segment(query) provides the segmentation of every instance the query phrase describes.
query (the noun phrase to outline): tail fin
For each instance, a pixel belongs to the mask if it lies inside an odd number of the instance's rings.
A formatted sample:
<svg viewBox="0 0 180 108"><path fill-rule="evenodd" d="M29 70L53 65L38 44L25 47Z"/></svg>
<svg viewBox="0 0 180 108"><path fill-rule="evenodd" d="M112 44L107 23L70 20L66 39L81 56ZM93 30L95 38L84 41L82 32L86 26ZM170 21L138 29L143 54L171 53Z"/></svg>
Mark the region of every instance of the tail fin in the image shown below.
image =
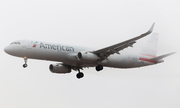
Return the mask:
<svg viewBox="0 0 180 108"><path fill-rule="evenodd" d="M158 33L152 33L149 39L144 47L140 53L142 55L150 57L154 57L152 58L156 57L157 49L158 37Z"/></svg>

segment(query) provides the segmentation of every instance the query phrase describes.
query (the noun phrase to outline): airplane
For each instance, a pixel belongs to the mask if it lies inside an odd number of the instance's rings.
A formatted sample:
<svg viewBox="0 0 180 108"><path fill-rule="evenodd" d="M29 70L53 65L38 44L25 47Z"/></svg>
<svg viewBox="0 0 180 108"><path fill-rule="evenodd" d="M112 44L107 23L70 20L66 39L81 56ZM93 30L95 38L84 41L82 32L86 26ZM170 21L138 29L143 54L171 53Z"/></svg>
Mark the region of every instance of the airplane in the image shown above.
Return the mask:
<svg viewBox="0 0 180 108"><path fill-rule="evenodd" d="M76 76L79 79L84 77L84 74L79 70L83 70L83 68L95 67L96 71L101 71L104 67L123 68L135 68L144 66L153 65L163 62L164 62L163 58L164 58L175 53L175 52L159 56L156 56L157 49L158 35L157 33L152 33L153 28L155 23L154 22L150 29L146 32L138 36L111 46L106 47L98 50L93 50L89 48L76 46L62 44L37 41L29 40L20 40L12 42L12 43L4 48L4 51L8 54L19 57L23 58L25 62L23 65L24 69L25 68L29 65L27 65L27 60L30 59L35 59L44 60L55 61L59 63L51 64L50 63L49 68L52 73L57 73L61 74L70 73L72 69L73 70L78 72ZM140 53L136 54L132 53L126 54L120 54L120 51L126 48L131 47L136 43L136 41L148 35L151 34L150 38Z"/></svg>

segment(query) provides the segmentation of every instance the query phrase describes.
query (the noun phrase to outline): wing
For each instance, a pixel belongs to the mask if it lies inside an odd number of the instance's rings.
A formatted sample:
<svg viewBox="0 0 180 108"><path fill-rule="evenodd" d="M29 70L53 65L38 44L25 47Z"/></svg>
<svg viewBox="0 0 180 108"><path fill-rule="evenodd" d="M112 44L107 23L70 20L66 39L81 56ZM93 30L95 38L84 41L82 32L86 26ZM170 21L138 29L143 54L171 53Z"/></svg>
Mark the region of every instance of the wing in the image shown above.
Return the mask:
<svg viewBox="0 0 180 108"><path fill-rule="evenodd" d="M136 37L125 41L111 46L98 50L94 51L93 53L100 57L102 60L105 59L110 55L115 53L120 54L119 51L124 49L130 46L131 48L133 44L136 43L136 40L140 39L146 36L152 32L153 28L155 23L153 23L153 24L149 30L148 32L144 33L139 36Z"/></svg>

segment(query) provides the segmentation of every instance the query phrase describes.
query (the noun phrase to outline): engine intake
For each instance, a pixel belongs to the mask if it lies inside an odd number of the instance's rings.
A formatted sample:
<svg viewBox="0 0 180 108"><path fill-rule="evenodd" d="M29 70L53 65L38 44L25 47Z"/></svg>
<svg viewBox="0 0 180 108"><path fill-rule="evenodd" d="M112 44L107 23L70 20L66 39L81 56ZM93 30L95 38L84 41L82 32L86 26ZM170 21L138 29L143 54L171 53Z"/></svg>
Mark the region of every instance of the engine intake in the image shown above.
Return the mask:
<svg viewBox="0 0 180 108"><path fill-rule="evenodd" d="M98 56L92 53L88 52L77 52L79 53L74 53L68 54L66 58L68 58L66 59L70 61L83 62L89 62L96 61L100 58Z"/></svg>
<svg viewBox="0 0 180 108"><path fill-rule="evenodd" d="M49 68L52 73L64 73L65 74L66 73L70 73L71 72L71 68L70 67L59 64L50 64Z"/></svg>
<svg viewBox="0 0 180 108"><path fill-rule="evenodd" d="M79 52L78 55L77 55L79 60L84 61L96 61L100 58L98 56L92 53L88 52Z"/></svg>
<svg viewBox="0 0 180 108"><path fill-rule="evenodd" d="M77 55L77 59L80 60L81 60L82 56L82 53L80 51Z"/></svg>

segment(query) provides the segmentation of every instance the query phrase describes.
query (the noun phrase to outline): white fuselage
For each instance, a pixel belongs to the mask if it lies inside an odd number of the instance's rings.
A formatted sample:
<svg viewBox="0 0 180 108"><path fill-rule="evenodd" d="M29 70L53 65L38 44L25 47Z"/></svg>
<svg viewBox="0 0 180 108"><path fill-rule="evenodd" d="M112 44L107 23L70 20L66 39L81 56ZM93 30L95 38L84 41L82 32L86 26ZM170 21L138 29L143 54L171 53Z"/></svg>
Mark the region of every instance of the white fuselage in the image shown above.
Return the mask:
<svg viewBox="0 0 180 108"><path fill-rule="evenodd" d="M15 42L4 48L5 52L11 55L24 58L24 57L32 59L36 59L53 61L62 62L69 65L73 66L92 67L97 65L98 64L97 61L85 61L77 60L76 58L72 59L68 58L72 56L72 55L76 55L79 52L87 52L91 50L88 48L81 47L75 46L67 45L52 43L36 41L26 40L21 40L16 42ZM122 68L131 68L145 66L155 64L159 62L149 60L153 57L151 57L147 55L133 54L113 54L115 55L111 55L106 59L101 62L102 65L107 67Z"/></svg>
<svg viewBox="0 0 180 108"><path fill-rule="evenodd" d="M28 40L20 40L12 43L6 47L4 49L5 52L11 55L23 58L25 63L23 66L25 69L28 65L27 64L27 59L33 59L46 60L60 62L62 63L54 63L49 65L49 68L52 73L57 73L61 74L70 73L72 69L79 72L75 75L79 79L85 76L84 75L80 70L83 70L83 68L90 67L95 67L96 71L100 71L103 70L103 67L126 68L132 68L145 66L160 63L164 61L163 58L173 54L175 52L166 54L160 56L156 56L157 50L158 34L156 33L152 33L153 28L155 23L154 22L150 29L146 32L140 35L125 41L106 47L96 50L95 50L88 48L75 46L71 45L67 45L55 43L44 42ZM148 35L150 34L152 34L151 35L148 41L140 53L135 54L133 53L120 54L119 51L121 51L126 48L131 47L140 39Z"/></svg>

